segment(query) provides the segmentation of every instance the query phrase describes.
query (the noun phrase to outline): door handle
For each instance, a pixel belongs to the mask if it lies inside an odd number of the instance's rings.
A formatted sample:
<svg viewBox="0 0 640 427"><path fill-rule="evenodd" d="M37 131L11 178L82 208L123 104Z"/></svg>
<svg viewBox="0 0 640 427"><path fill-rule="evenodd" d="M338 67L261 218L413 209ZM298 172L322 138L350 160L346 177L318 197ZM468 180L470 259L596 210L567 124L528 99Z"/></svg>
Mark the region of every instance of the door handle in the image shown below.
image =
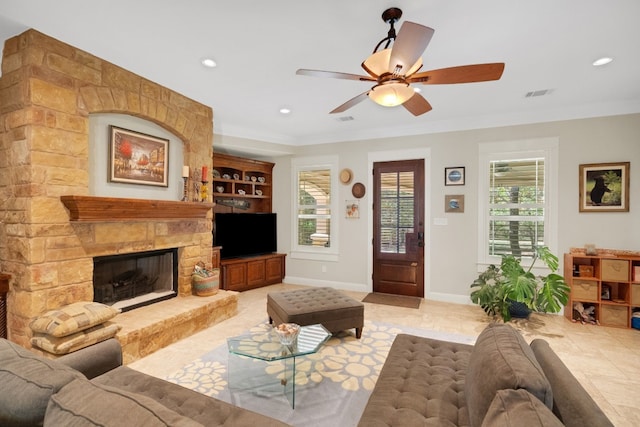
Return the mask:
<svg viewBox="0 0 640 427"><path fill-rule="evenodd" d="M424 247L424 232L419 232L417 233L418 243L418 247Z"/></svg>

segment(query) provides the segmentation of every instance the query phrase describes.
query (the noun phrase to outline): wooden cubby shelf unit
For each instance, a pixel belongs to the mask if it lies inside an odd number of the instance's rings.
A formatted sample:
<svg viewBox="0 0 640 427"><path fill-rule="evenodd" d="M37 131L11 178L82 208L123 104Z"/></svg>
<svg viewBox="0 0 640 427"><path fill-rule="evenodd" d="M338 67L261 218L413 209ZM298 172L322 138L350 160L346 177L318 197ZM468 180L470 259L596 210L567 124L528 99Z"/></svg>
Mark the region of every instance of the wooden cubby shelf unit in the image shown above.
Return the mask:
<svg viewBox="0 0 640 427"><path fill-rule="evenodd" d="M634 313L640 311L640 254L615 254L607 253L600 255L589 255L571 252L564 255L564 276L571 289L569 300L565 310L565 315L569 320L574 319L574 303L581 302L585 308L594 307L595 318L598 324L605 326L629 328L633 325L632 319Z"/></svg>

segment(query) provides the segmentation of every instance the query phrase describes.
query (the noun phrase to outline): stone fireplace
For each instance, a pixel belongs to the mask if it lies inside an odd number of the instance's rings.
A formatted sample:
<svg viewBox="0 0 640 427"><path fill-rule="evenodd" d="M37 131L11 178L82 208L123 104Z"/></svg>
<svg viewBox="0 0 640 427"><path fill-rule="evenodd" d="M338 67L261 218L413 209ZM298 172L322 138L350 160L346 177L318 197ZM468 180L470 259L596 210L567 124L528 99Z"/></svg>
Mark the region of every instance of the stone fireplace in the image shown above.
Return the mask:
<svg viewBox="0 0 640 427"><path fill-rule="evenodd" d="M119 113L135 116L157 124L182 140L184 163L194 170L205 165L212 166L213 113L210 108L83 51L33 30L29 30L5 42L0 83L0 273L11 274L10 289L7 299L7 326L9 339L25 347L30 347L30 321L43 312L80 300L91 301L94 297L94 258L122 254L170 249L175 250L177 266L176 300L192 295L190 275L194 265L201 260L210 266L212 251L212 205L204 203L106 198L89 194L89 115L95 113Z"/></svg>

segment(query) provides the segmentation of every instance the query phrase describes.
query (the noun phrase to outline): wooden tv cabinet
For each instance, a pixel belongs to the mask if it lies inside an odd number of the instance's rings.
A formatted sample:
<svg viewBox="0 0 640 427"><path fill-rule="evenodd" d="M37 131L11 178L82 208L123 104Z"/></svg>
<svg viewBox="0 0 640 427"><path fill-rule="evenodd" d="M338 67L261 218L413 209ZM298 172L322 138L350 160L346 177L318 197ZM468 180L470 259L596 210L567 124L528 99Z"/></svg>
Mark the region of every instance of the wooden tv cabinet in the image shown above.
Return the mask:
<svg viewBox="0 0 640 427"><path fill-rule="evenodd" d="M221 288L225 290L243 291L273 284L281 283L285 275L285 254L272 253L270 254L248 257L230 258L220 260L221 276Z"/></svg>

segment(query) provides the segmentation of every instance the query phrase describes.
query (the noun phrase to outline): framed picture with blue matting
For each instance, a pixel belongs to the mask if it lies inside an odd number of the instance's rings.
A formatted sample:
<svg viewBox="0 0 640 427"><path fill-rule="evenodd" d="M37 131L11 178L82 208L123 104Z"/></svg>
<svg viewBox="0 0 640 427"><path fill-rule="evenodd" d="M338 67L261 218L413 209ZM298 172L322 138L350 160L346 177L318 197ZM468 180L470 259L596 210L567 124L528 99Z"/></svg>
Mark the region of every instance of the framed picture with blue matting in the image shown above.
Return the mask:
<svg viewBox="0 0 640 427"><path fill-rule="evenodd" d="M445 186L465 185L465 167L445 167Z"/></svg>

